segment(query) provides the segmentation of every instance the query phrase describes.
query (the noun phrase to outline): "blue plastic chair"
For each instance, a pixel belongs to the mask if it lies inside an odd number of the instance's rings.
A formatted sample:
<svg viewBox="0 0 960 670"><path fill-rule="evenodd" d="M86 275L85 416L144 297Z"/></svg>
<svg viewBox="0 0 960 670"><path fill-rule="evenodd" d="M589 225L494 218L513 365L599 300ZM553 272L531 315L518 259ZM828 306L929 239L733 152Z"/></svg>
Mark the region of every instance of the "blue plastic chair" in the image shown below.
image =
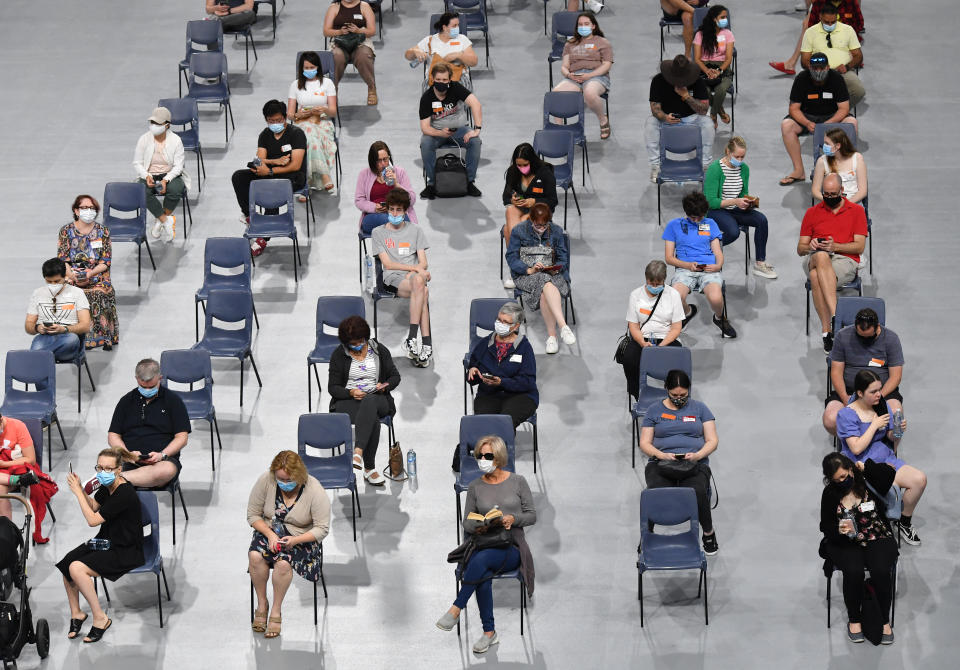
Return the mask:
<svg viewBox="0 0 960 670"><path fill-rule="evenodd" d="M179 97L183 96L182 84L185 80L189 87L189 81L186 74L190 64L190 58L193 53L218 52L223 52L224 44L223 28L220 21L200 19L186 22L186 46L185 57L178 65L178 81ZM201 49L197 46L206 48Z"/></svg>
<svg viewBox="0 0 960 670"><path fill-rule="evenodd" d="M485 436L494 435L501 437L507 446L508 462L504 469L510 472L515 472L515 439L512 421L508 415L489 415L470 415L461 417L458 447L460 455L460 469L456 476L454 487L456 502L456 536L459 544L462 516L462 507L460 494L468 490L470 483L483 476L472 453L474 446L479 439Z"/></svg>
<svg viewBox="0 0 960 670"><path fill-rule="evenodd" d="M853 290L857 292L858 297L862 297L862 280L858 273L852 281L837 288L838 293L844 290ZM805 283L806 295L806 309L805 334L809 336L809 325L811 306L811 285L808 278Z"/></svg>
<svg viewBox="0 0 960 670"><path fill-rule="evenodd" d="M315 347L307 356L307 372L308 412L312 412L312 385L310 373L312 369L318 389L318 407L322 391L322 386L317 367L320 364L329 363L331 355L341 344L337 335L325 333L325 327L335 331L346 317L356 315L365 318L365 304L362 297L352 296L322 296L317 299L316 310L316 336Z"/></svg>
<svg viewBox="0 0 960 670"><path fill-rule="evenodd" d="M702 188L704 180L704 171L702 165L703 150L700 129L695 125L665 125L660 128L660 145L659 150L660 170L657 181L658 226L662 226L661 187L664 183L699 182ZM694 158L671 158L670 155L685 155L695 153Z"/></svg>
<svg viewBox="0 0 960 670"><path fill-rule="evenodd" d="M139 574L152 573L156 576L157 599L160 621L160 628L163 628L162 600L160 586L161 576L168 601L171 600L169 589L165 575L163 560L159 546L159 516L158 503L155 493L150 491L138 490L137 494L140 501L142 524L144 531L144 541L143 548L145 563L139 567L131 570L126 574ZM108 604L112 604L105 580L101 578L104 591ZM97 578L94 578L95 587Z"/></svg>
<svg viewBox="0 0 960 670"><path fill-rule="evenodd" d="M472 396L472 391L467 379L468 365L471 353L481 340L489 337L493 330L493 325L503 305L511 300L504 298L478 298L471 300L468 325L468 347L463 359L464 381L464 415L468 415L468 396Z"/></svg>
<svg viewBox="0 0 960 670"><path fill-rule="evenodd" d="M833 332L837 333L840 329L854 324L856 315L860 310L868 308L875 311L881 326L885 324L885 303L883 298L871 297L840 296L837 300L837 305L833 323Z"/></svg>
<svg viewBox="0 0 960 670"><path fill-rule="evenodd" d="M228 289L214 289L209 291L205 319L205 327L203 338L191 348L209 351L211 357L237 358L240 363L240 406L243 407L243 391L244 365L246 358L250 359L258 384L262 389L262 382L252 352L253 303L251 293L247 291ZM213 324L213 319L230 324L243 323L241 328L228 330Z"/></svg>
<svg viewBox="0 0 960 670"><path fill-rule="evenodd" d="M249 223L243 237L249 239L283 237L291 239L293 243L294 281L299 282L298 270L301 260L294 215L294 204L292 184L289 179L262 179L251 182L249 192ZM284 207L285 211L275 214L259 213L257 208L278 210Z"/></svg>
<svg viewBox="0 0 960 670"><path fill-rule="evenodd" d="M445 12L458 12L461 16L461 32L465 34L479 31L484 33L486 66L489 67L489 26L486 0L445 0Z"/></svg>
<svg viewBox="0 0 960 670"><path fill-rule="evenodd" d="M199 341L199 314L198 306L203 306L205 311L209 290L214 289L232 289L250 291L255 324L259 330L258 316L252 296L252 262L249 243L243 238L214 237L206 239L204 251L203 284L195 293L195 339ZM214 267L223 270L243 269L240 273L228 274L214 272Z"/></svg>
<svg viewBox="0 0 960 670"><path fill-rule="evenodd" d="M47 437L48 463L52 462L50 426L56 424L64 450L68 448L56 412L56 376L54 354L50 351L10 350L6 353L4 377L5 394L3 402L0 406L0 414L17 418L22 420L37 419L47 428ZM25 384L25 390L14 389L14 382ZM29 385L34 385L36 390L29 391Z"/></svg>
<svg viewBox="0 0 960 670"><path fill-rule="evenodd" d="M517 579L520 587L520 635L524 636L524 623L525 613L527 606L527 595L524 577L522 572L518 569L496 573L491 576L492 580L513 579ZM459 564L455 569L454 573L456 582L455 593L459 594L461 583L461 570ZM465 609L457 620L457 626L458 638L461 634L461 621L467 613Z"/></svg>
<svg viewBox="0 0 960 670"><path fill-rule="evenodd" d="M103 224L109 230L112 242L132 242L138 246L138 286L141 285L142 246L146 246L152 269L156 270L155 264L146 234L146 220L147 212L145 187L137 182L110 182L105 185L103 200ZM128 213L133 212L136 216L122 218L113 215L114 211Z"/></svg>
<svg viewBox="0 0 960 670"><path fill-rule="evenodd" d="M554 175L557 187L564 189L564 215L563 228L567 230L568 190L572 190L578 215L582 217L573 179L573 166L575 158L575 145L572 133L561 130L539 130L534 133L533 148L542 158L553 159L563 158L564 162L557 164L553 164Z"/></svg>
<svg viewBox="0 0 960 670"><path fill-rule="evenodd" d="M351 502L353 538L356 542L356 519L358 514L362 518L357 489L355 471L352 464L353 454L353 433L349 415L344 413L332 413L326 414L313 413L300 415L298 422L298 453L304 462L310 475L315 477L325 489L348 489L351 494ZM314 456L307 453L307 447L318 450L330 450L331 456ZM343 453L333 456L333 450L343 449Z"/></svg>
<svg viewBox="0 0 960 670"><path fill-rule="evenodd" d="M186 97L194 99L199 103L210 103L225 107L228 113L231 127L235 128L232 111L227 59L223 53L195 53L191 55L188 73L188 89ZM225 127L225 142L229 142L229 131L227 125L227 115L224 119ZM216 80L210 83L206 80Z"/></svg>
<svg viewBox="0 0 960 670"><path fill-rule="evenodd" d="M639 370L639 395L637 401L631 406L632 428L632 445L631 449L632 467L636 466L636 451L639 443L640 421L644 418L649 407L667 397L665 388L649 386L647 378L650 377L659 381L664 381L669 371L676 369L682 370L693 380L692 351L685 347L650 347L645 349L640 361Z"/></svg>
<svg viewBox="0 0 960 670"><path fill-rule="evenodd" d="M564 47L568 38L573 37L576 33L578 12L564 11L559 11L552 14L550 35L551 41L551 50L547 57L549 84L551 90L554 85L553 71L552 67L553 63L561 61ZM546 35L546 2L544 8L544 27Z"/></svg>
<svg viewBox="0 0 960 670"><path fill-rule="evenodd" d="M708 606L707 563L705 554L700 546L700 532L696 496L692 489L684 487L663 488L648 488L641 492L641 540L638 549L638 598L640 602L641 628L644 624L644 613L642 579L644 572L656 570L700 570L697 598L703 591L705 624L709 625ZM691 524L689 530L678 534L659 534L650 529L655 525L672 526L687 523Z"/></svg>
<svg viewBox="0 0 960 670"><path fill-rule="evenodd" d="M544 94L543 105L543 130L566 130L573 135L574 144L580 146L582 150L582 167L585 171L582 175L582 182L585 186L585 176L590 170L587 144L585 134L585 109L582 91L550 91ZM549 121L551 117L561 119L562 123L556 123ZM576 121L568 124L567 120L576 117Z"/></svg>
<svg viewBox="0 0 960 670"><path fill-rule="evenodd" d="M181 139L185 151L195 152L197 158L198 180L198 193L202 192L202 181L206 179L205 167L199 135L199 115L197 101L191 98L184 98L168 98L158 100L157 106L167 108L171 114L171 126L184 126L183 130L173 130Z"/></svg>
<svg viewBox="0 0 960 670"><path fill-rule="evenodd" d="M160 363L161 381L162 385L183 400L190 420L204 420L208 422L210 431L211 467L215 472L214 431L221 451L222 445L213 400L212 388L213 384L211 359L209 353L201 349L183 349L181 350L166 350L161 353ZM189 385L189 390L177 390L168 388L170 382ZM201 388L193 388L198 383L204 384Z"/></svg>

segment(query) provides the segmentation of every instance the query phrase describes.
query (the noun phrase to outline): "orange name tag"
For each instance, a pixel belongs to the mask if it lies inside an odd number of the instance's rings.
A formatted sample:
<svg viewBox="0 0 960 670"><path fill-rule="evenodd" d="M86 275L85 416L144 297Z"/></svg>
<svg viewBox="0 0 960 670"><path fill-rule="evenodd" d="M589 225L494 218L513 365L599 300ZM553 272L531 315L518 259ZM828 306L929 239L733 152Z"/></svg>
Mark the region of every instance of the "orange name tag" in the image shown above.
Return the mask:
<svg viewBox="0 0 960 670"><path fill-rule="evenodd" d="M667 413L662 413L661 416L662 419L675 420L676 420L676 415Z"/></svg>
<svg viewBox="0 0 960 670"><path fill-rule="evenodd" d="M886 361L883 359L872 358L867 365L870 367L883 367Z"/></svg>
<svg viewBox="0 0 960 670"><path fill-rule="evenodd" d="M650 315L652 312L652 310L642 309L644 308L639 308L637 309L638 313L645 315Z"/></svg>
<svg viewBox="0 0 960 670"><path fill-rule="evenodd" d="M75 307L73 304L67 304L62 306L62 310L65 311L73 311Z"/></svg>
<svg viewBox="0 0 960 670"><path fill-rule="evenodd" d="M590 49L595 49L597 48L596 44L590 43L588 43L584 45L585 49L592 50Z"/></svg>
<svg viewBox="0 0 960 670"><path fill-rule="evenodd" d="M853 14L851 13L846 13L842 15L845 17L843 18L852 18L853 16Z"/></svg>
<svg viewBox="0 0 960 670"><path fill-rule="evenodd" d="M710 235L710 231L698 231L698 235L703 236L708 236Z"/></svg>
<svg viewBox="0 0 960 670"><path fill-rule="evenodd" d="M807 99L814 100L819 99L820 95L819 93L811 93L813 94L808 94Z"/></svg>
<svg viewBox="0 0 960 670"><path fill-rule="evenodd" d="M459 46L461 42L457 41L451 41L447 43L452 46Z"/></svg>
<svg viewBox="0 0 960 670"><path fill-rule="evenodd" d="M531 189L533 193L543 194L543 189L540 187L535 187Z"/></svg>

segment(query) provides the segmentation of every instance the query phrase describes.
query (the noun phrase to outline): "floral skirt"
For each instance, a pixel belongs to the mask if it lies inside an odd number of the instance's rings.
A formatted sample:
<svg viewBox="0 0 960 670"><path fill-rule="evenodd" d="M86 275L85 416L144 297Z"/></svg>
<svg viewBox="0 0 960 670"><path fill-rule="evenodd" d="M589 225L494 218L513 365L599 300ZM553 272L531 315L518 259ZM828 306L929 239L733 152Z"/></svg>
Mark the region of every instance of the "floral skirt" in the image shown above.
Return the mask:
<svg viewBox="0 0 960 670"><path fill-rule="evenodd" d="M290 564L294 571L307 581L316 582L320 580L321 568L321 562L320 543L316 541L298 544L289 548L283 548L280 552L274 553L269 547L266 537L258 531L254 531L249 551L260 553L268 564L272 567L277 560L285 560Z"/></svg>
<svg viewBox="0 0 960 670"><path fill-rule="evenodd" d="M538 311L540 307L540 299L544 286L548 283L552 283L558 290L562 297L567 297L569 293L569 285L561 274L552 275L544 272L537 272L530 275L523 275L515 278L515 286L522 291L526 307L533 311Z"/></svg>
<svg viewBox="0 0 960 670"><path fill-rule="evenodd" d="M302 121L295 124L304 131L307 141L308 183L313 186L322 188L322 181L320 175L334 175L336 148L335 135L333 121L329 120L324 120L318 124L311 121Z"/></svg>
<svg viewBox="0 0 960 670"><path fill-rule="evenodd" d="M90 305L91 328L85 338L85 348L89 350L100 347L106 344L114 345L118 344L119 336L119 330L115 291L111 284L108 283L85 289L85 294Z"/></svg>

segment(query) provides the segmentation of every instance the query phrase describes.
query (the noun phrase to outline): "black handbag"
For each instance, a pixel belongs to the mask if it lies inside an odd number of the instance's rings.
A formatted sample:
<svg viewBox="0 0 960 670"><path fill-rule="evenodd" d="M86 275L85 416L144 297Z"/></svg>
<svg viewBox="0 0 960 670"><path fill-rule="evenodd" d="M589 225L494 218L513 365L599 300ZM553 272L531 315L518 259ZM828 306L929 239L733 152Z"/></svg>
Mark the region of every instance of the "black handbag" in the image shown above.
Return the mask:
<svg viewBox="0 0 960 670"><path fill-rule="evenodd" d="M662 459L657 461L657 468L660 475L666 478L677 482L682 481L700 472L700 465L699 461L689 460Z"/></svg>
<svg viewBox="0 0 960 670"><path fill-rule="evenodd" d="M348 55L353 53L365 40L366 38L363 34L357 33L348 33L344 35L339 35L333 38L333 43Z"/></svg>
<svg viewBox="0 0 960 670"><path fill-rule="evenodd" d="M476 534L472 535L476 550L499 548L506 548L513 545L511 531L499 524L496 528L482 534Z"/></svg>
<svg viewBox="0 0 960 670"><path fill-rule="evenodd" d="M629 330L618 341L616 351L615 349L614 361L619 364L623 365L623 358L627 347L631 339L631 336ZM662 290L656 299L650 313L640 326L641 329L652 317L663 294Z"/></svg>

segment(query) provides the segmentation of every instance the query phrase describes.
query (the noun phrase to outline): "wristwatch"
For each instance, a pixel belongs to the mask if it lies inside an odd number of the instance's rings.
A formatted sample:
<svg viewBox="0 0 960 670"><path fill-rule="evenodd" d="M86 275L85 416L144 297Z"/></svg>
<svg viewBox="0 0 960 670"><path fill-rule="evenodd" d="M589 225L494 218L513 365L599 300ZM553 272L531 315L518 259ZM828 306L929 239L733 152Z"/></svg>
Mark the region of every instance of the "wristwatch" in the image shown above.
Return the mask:
<svg viewBox="0 0 960 670"><path fill-rule="evenodd" d="M161 453L161 461L167 461L169 460L169 456L165 453Z"/></svg>
<svg viewBox="0 0 960 670"><path fill-rule="evenodd" d="M273 167L269 167L269 175L272 176L274 175L274 171Z"/></svg>
<svg viewBox="0 0 960 670"><path fill-rule="evenodd" d="M474 130L478 132L481 131L482 127L483 126L474 126L473 129Z"/></svg>

